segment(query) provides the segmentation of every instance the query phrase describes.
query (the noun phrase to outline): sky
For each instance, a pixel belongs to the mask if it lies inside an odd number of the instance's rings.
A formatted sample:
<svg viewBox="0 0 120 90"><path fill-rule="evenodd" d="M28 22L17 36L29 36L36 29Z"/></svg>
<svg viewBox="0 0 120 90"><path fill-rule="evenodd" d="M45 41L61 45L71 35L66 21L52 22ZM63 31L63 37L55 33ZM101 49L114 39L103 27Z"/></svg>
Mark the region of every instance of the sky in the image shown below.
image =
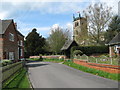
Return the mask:
<svg viewBox="0 0 120 90"><path fill-rule="evenodd" d="M24 35L27 36L29 32L31 32L33 28L36 28L38 33L44 37L46 38L49 37L50 32L51 28L56 28L59 26L63 28L64 29L69 29L71 33L73 30L73 15L74 13L76 17L78 17L78 13L76 12L80 11L82 17L82 11L84 10L91 4L93 4L99 2L105 3L109 6L113 8L113 13L118 14L118 3L120 0L1 0L0 3L0 19L5 20L9 19L13 19L17 24L17 27L20 32Z"/></svg>

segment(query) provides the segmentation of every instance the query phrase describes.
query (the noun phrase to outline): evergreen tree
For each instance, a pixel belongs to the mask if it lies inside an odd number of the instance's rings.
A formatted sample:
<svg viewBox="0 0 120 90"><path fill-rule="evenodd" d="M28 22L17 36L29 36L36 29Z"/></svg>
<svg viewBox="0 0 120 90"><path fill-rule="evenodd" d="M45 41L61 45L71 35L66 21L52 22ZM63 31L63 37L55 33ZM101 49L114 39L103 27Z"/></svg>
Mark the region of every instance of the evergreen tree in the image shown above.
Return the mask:
<svg viewBox="0 0 120 90"><path fill-rule="evenodd" d="M44 49L43 48L45 44L45 38L44 38L37 33L37 29L33 28L35 29L31 30L33 31L29 33L26 38L25 43L25 47L26 53L28 56L32 56L42 54L44 53Z"/></svg>

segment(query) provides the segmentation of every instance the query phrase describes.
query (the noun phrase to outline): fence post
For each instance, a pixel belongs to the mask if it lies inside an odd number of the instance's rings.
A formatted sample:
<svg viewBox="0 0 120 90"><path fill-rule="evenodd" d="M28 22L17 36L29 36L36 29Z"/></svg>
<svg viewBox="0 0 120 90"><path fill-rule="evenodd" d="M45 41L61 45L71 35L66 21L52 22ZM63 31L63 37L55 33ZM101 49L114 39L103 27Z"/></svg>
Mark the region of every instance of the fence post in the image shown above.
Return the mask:
<svg viewBox="0 0 120 90"><path fill-rule="evenodd" d="M88 61L88 55L87 57L87 63Z"/></svg>
<svg viewBox="0 0 120 90"><path fill-rule="evenodd" d="M111 58L111 66L112 64L112 56Z"/></svg>
<svg viewBox="0 0 120 90"><path fill-rule="evenodd" d="M98 63L97 58L96 59L96 63Z"/></svg>

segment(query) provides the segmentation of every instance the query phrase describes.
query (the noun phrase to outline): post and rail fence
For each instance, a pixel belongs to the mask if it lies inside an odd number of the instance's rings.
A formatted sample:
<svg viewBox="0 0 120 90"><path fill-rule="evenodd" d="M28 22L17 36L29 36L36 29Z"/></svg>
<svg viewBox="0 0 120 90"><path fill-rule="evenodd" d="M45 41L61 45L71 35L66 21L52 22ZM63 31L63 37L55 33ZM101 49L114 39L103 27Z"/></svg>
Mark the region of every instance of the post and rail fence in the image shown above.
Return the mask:
<svg viewBox="0 0 120 90"><path fill-rule="evenodd" d="M7 80L18 71L22 68L24 68L22 67L26 64L25 63L24 61L20 61L20 62L15 63L2 67L2 83L3 83Z"/></svg>

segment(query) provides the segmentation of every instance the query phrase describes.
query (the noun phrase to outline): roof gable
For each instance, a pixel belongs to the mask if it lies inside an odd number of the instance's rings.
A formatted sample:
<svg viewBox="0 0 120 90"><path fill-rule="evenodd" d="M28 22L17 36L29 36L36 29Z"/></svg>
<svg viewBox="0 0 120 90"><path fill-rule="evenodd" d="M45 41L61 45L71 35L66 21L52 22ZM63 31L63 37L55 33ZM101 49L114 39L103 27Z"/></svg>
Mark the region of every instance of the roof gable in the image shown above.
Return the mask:
<svg viewBox="0 0 120 90"><path fill-rule="evenodd" d="M73 44L71 43L76 43L77 44L74 40L67 40L61 49L62 50L66 50Z"/></svg>
<svg viewBox="0 0 120 90"><path fill-rule="evenodd" d="M120 33L119 33L107 44L110 45L120 44Z"/></svg>
<svg viewBox="0 0 120 90"><path fill-rule="evenodd" d="M8 27L12 21L13 20L0 20L0 34L4 34Z"/></svg>

